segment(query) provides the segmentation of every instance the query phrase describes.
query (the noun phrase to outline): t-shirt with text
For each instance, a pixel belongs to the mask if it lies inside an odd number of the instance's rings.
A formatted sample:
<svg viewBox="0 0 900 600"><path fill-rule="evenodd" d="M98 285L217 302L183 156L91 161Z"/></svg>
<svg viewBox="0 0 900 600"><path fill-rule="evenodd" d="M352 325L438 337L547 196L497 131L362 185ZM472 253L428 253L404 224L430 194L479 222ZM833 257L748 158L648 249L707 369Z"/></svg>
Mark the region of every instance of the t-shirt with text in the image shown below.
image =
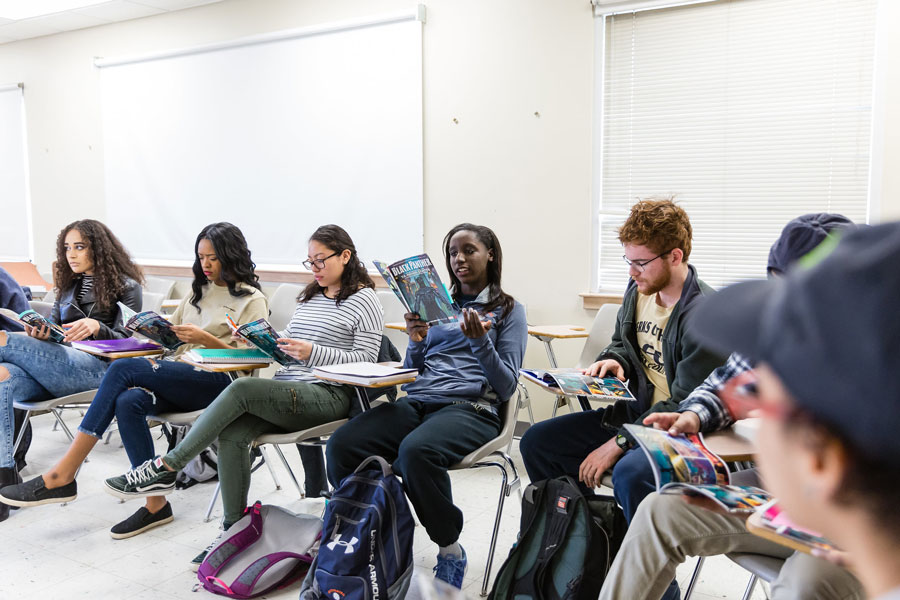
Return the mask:
<svg viewBox="0 0 900 600"><path fill-rule="evenodd" d="M638 292L636 311L636 332L639 351L644 372L654 387L652 404L668 400L670 394L663 357L662 344L662 337L675 305L667 308L659 305L657 301L657 294L645 295Z"/></svg>

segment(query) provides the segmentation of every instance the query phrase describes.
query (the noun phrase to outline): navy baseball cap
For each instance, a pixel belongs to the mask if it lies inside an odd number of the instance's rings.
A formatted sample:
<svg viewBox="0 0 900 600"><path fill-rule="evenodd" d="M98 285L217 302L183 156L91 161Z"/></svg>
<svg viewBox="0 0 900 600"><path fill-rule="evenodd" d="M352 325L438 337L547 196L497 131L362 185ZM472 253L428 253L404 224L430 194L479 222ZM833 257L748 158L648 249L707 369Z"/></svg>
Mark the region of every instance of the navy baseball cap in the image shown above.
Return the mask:
<svg viewBox="0 0 900 600"><path fill-rule="evenodd" d="M726 354L736 351L773 369L799 406L815 416L863 453L879 456L900 456L900 434L896 425L900 420L900 318L896 315L900 302L900 222L852 230L845 235L828 255L813 266L800 266L783 278L738 283L702 300L694 309L690 323L691 332L708 348Z"/></svg>
<svg viewBox="0 0 900 600"><path fill-rule="evenodd" d="M778 239L771 247L768 260L767 269L768 273L785 273L798 260L821 244L830 233L837 229L854 226L853 222L845 216L834 213L812 213L800 216L788 222L783 229Z"/></svg>

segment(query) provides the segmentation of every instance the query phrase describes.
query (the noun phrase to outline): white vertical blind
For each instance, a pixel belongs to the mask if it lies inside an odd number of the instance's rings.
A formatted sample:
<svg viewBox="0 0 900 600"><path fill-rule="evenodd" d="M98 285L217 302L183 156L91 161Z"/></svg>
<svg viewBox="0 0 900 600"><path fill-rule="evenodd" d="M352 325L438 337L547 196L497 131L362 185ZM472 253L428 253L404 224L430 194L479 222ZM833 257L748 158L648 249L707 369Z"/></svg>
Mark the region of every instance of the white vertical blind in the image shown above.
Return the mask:
<svg viewBox="0 0 900 600"><path fill-rule="evenodd" d="M0 260L23 261L32 259L30 235L31 227L29 213L27 150L25 135L25 120L23 94L23 88L17 84L0 86L0 199L0 214Z"/></svg>
<svg viewBox="0 0 900 600"><path fill-rule="evenodd" d="M603 70L601 168L598 280L601 291L619 291L628 280L616 231L637 198L672 193L689 214L694 232L691 260L704 280L715 287L764 275L768 249L788 220L808 212L839 212L859 223L867 219L876 0L722 0L708 3L606 16Z"/></svg>

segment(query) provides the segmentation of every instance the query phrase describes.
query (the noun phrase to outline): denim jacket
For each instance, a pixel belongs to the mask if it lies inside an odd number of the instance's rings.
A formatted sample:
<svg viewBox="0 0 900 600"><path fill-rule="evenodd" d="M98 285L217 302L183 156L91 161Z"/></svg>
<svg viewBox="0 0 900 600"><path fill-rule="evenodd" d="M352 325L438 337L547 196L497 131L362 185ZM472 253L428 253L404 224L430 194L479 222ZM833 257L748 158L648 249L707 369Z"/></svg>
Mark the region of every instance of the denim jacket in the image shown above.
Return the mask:
<svg viewBox="0 0 900 600"><path fill-rule="evenodd" d="M51 320L60 325L76 321L86 317L97 320L100 324L100 328L97 334L93 339L110 339L131 337L132 332L124 328L118 305L114 303L113 307L102 308L97 304L93 289L89 290L81 302L76 299L81 286L81 278L70 288L59 292L51 313ZM140 312L142 305L142 289L139 283L127 278L116 300L127 306L136 312Z"/></svg>

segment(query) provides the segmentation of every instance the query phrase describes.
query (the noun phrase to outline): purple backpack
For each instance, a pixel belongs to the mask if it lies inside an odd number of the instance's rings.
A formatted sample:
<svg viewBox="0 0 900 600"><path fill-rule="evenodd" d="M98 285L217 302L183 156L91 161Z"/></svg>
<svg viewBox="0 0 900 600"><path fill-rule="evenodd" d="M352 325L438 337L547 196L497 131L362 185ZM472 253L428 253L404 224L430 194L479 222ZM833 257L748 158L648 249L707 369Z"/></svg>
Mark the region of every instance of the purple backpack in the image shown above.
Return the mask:
<svg viewBox="0 0 900 600"><path fill-rule="evenodd" d="M253 506L246 509L242 518L229 529L218 544L210 550L198 570L198 579L207 591L232 598L245 599L254 597L287 585L304 576L317 550L322 530L322 520L316 516L305 514L296 514L277 506L263 505L258 500Z"/></svg>

